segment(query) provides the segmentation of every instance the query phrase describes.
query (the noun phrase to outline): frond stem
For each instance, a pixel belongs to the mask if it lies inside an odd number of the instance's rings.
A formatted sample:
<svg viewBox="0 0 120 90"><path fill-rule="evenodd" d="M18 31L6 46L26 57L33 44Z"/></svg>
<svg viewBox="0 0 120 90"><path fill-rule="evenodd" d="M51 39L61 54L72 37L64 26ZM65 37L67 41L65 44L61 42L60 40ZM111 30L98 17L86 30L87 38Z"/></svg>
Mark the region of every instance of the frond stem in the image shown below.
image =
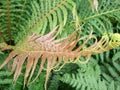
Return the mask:
<svg viewBox="0 0 120 90"><path fill-rule="evenodd" d="M88 17L81 21L84 21L97 17L108 14L115 12L120 11L120 8L117 9L105 12L99 14L99 13L95 15Z"/></svg>
<svg viewBox="0 0 120 90"><path fill-rule="evenodd" d="M11 31L10 27L11 25L10 20L11 22L10 15L10 4L9 0L6 0L8 13L8 36L10 41L11 39ZM11 45L11 40L10 43Z"/></svg>
<svg viewBox="0 0 120 90"><path fill-rule="evenodd" d="M44 16L40 19L38 21L30 30L31 31L32 30L40 23L47 17L60 7L62 5L67 1L65 0L63 0L63 1L51 10Z"/></svg>

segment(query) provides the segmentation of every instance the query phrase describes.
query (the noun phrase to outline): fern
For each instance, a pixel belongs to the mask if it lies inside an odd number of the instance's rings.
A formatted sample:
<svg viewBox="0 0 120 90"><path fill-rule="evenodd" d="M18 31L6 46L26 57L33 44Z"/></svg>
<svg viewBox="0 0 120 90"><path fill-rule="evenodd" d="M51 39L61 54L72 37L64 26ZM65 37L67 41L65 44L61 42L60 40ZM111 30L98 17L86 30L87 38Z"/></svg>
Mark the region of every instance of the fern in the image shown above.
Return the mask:
<svg viewBox="0 0 120 90"><path fill-rule="evenodd" d="M74 73L70 74L67 74L69 73L64 74L63 78L62 76L60 80L65 83L69 85L75 89L76 90L102 90L100 89L105 90L109 90L107 89L112 90L119 90L120 86L119 88L119 84L118 86L115 85L120 83L118 82L113 81L115 80L110 80L112 81L108 83L108 81L102 77L101 78L101 73L102 73L100 69L100 65L99 67L93 58L92 61L94 61L89 63L89 64L80 66L79 64L80 68L76 70L79 72L72 74Z"/></svg>
<svg viewBox="0 0 120 90"><path fill-rule="evenodd" d="M119 8L120 4L115 2L117 1L115 0L98 0L98 11L92 12L92 8L91 10L89 1L96 1L94 0L77 0L77 1L79 5L77 5L78 7L77 6L78 10L78 13L80 18L81 24L82 22L84 26L83 30L89 31L88 30L88 29L92 29L95 30L95 34L96 32L98 36L104 35L102 34L105 32L115 32L114 30L113 23L115 22L120 23L119 17L120 15L120 6Z"/></svg>
<svg viewBox="0 0 120 90"><path fill-rule="evenodd" d="M45 85L45 90L46 88L46 86L49 74L50 74L51 70L59 66L62 61L62 57L64 62L60 68L64 66L67 62L74 62L74 59L76 59L83 56L87 56L87 57L86 61L78 61L82 64L87 63L91 55L93 54L102 52L118 46L120 42L115 40L115 44L116 42L115 46L112 42L114 42L113 39L113 38L116 39L116 35L112 34L110 41L107 40L109 39L107 35L103 36L99 42L96 41L93 45L88 47L88 48L81 50L84 45L92 38L94 38L95 37L91 34L90 34L85 42L80 46L76 49L74 51L74 48L79 41L83 39L81 37L80 39L78 35L76 42L74 39L75 34L76 36L76 31L72 33L69 37L60 39L59 40L55 40L53 39L57 36L54 36L55 32L56 29L46 35L41 37L38 35L31 35L28 39L23 42L19 44L14 48L15 47L11 47L13 50L9 55L7 59L5 61L1 66L0 69L5 65L10 62L11 58L14 58L14 63L13 61L12 70L10 71L14 72L15 71L14 77L14 81L15 83L17 79L20 74L21 70L22 70L22 66L26 59L27 57L26 73L25 71L24 81L24 85L26 84L27 78L29 75L31 69L32 69L28 82L30 81L35 69L37 63L40 57L41 57L42 61L41 60L40 68L36 77L34 80L36 80L43 69L44 67L44 63L47 62L46 70L47 70ZM58 57L58 62L56 65L56 61ZM10 46L6 46L7 49ZM118 34L117 34L118 36L120 35ZM3 45L2 47L4 47ZM32 67L33 65L33 69Z"/></svg>
<svg viewBox="0 0 120 90"><path fill-rule="evenodd" d="M58 74L56 75L55 75L50 78L50 82L48 82L48 90L57 90L59 86L60 83L59 78L60 78L62 77Z"/></svg>
<svg viewBox="0 0 120 90"><path fill-rule="evenodd" d="M18 40L23 38L22 34L28 35L32 33L33 32L38 34L39 33L44 34L46 28L50 28L47 30L49 30L53 29L56 25L60 25L61 29L66 24L68 15L68 10L70 10L73 14L74 20L77 16L77 15L75 11L76 7L75 3L71 0L30 0L17 0L19 1L11 0L13 1L8 0L4 1L2 0L0 3L1 4L0 9L0 13L3 13L1 14L0 15L1 20L0 24L0 28L2 36L3 36L2 39L6 38L5 39L5 41L14 40L18 41ZM2 34L9 33L7 34L9 35L5 36ZM18 39L15 38L17 37ZM4 24L5 23L7 24ZM20 32L22 33L19 33Z"/></svg>
<svg viewBox="0 0 120 90"><path fill-rule="evenodd" d="M119 51L117 52L116 52L112 58L112 62L113 61L119 60L120 56L119 57L120 53Z"/></svg>
<svg viewBox="0 0 120 90"><path fill-rule="evenodd" d="M85 90L85 88L89 90L90 89L94 90L98 89L98 82L100 82L99 78L100 76L101 70L100 72L100 67L96 65L95 61L93 64L92 61L90 65L90 63L85 65L80 66L82 65L79 66L81 67L77 70L78 72L74 74L67 74L67 73L62 77L61 81L62 81L70 85L71 86L76 88L76 90Z"/></svg>
<svg viewBox="0 0 120 90"><path fill-rule="evenodd" d="M16 0L1 0L0 3L0 52L3 56L9 54L7 58L0 67L0 69L4 67L7 63L9 69L11 69L11 73L14 73L14 82L16 82L21 73L25 70L24 81L24 85L20 85L19 89L23 86L26 88L32 88L24 86L28 83L29 85L32 80L33 83L37 79L40 74L43 74L42 71L46 70L46 78L44 86L46 89L48 79L50 74L52 70L59 71L67 63L73 63L80 62L81 64L85 64L89 61L91 56L98 53L101 53L120 46L120 36L119 32L120 28L120 5L117 0ZM74 87L81 88L80 85L77 86L78 81L77 81L75 75L79 79L79 73L82 73L81 76L86 80L91 78L93 79L93 83L97 83L94 89L102 89L103 85L105 90L109 87L106 87L110 85L114 88L111 89L120 89L116 85L117 82L119 85L119 78L114 81L113 77L119 77L119 68L119 64L114 61L111 63L108 59L105 62L105 57L108 57L101 54L96 56L96 58L99 63L96 63L98 67L100 62L103 66L103 68L100 64L102 79L104 81L101 81L101 77L94 77L94 74L92 77L88 76L84 73L78 70L78 74L74 75L74 73L72 77L77 84L73 83L69 85ZM82 82L83 86L93 90L92 86L85 86L84 81ZM115 61L117 54L113 58ZM90 72L97 73L91 70L90 68ZM35 68L39 66L39 70ZM89 68L93 65L91 65L86 68ZM43 85L44 80L42 80L42 85ZM0 59L4 61L4 58ZM104 68L108 66L108 69ZM91 83L90 81L86 84ZM22 71L22 66L24 69ZM36 75L36 71L38 72ZM102 61L101 63L100 58ZM69 84L69 81L67 83ZM43 87L40 88L43 89ZM49 86L49 81L48 84Z"/></svg>
<svg viewBox="0 0 120 90"><path fill-rule="evenodd" d="M10 85L12 82L12 78L8 78L10 73L8 71L2 70L4 71L0 71L0 87L1 85L0 89L3 90L2 88L4 88L4 90L6 89L7 90L8 87L12 86ZM6 87L7 85L7 88Z"/></svg>
<svg viewBox="0 0 120 90"><path fill-rule="evenodd" d="M0 74L1 79L0 82L1 86L3 84L10 84L12 81L12 79L4 79L5 76L9 76L9 72L7 71L1 71ZM2 81L2 79L3 79L3 80Z"/></svg>
<svg viewBox="0 0 120 90"><path fill-rule="evenodd" d="M39 90L44 90L44 86L45 76L44 78L45 74L46 73L42 72L39 78L33 83L27 86L28 90L34 90L32 89Z"/></svg>
<svg viewBox="0 0 120 90"><path fill-rule="evenodd" d="M105 53L104 56L102 53L101 58L105 59L103 61L99 61L101 64L101 68L103 73L102 74L105 79L110 83L112 80L116 81L120 81L119 74L120 70L119 69L120 65L118 64L120 64L119 60L120 62L119 58L120 58L119 56L115 56L119 54L119 51L117 54L114 49L114 54L112 55L111 56L110 52Z"/></svg>

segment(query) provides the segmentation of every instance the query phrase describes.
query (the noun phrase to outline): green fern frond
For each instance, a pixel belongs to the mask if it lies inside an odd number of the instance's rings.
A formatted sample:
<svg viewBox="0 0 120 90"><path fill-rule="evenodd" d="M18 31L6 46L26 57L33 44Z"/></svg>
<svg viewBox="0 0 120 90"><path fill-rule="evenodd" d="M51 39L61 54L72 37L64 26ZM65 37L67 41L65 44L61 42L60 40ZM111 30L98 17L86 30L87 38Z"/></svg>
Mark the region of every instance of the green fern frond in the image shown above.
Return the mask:
<svg viewBox="0 0 120 90"><path fill-rule="evenodd" d="M42 29L42 33L43 33L48 25L49 22L49 24L50 30L54 28L56 25L60 24L60 26L64 26L66 23L68 15L68 10L71 10L73 13L73 17L77 16L76 15L75 8L76 10L76 4L71 0L47 0L45 1L43 0L38 1L41 3L37 3L36 1L33 1L31 10L33 11L33 14L29 24L27 25L30 25L30 29L31 27L34 31L34 28L36 31L36 28L39 29L39 33Z"/></svg>
<svg viewBox="0 0 120 90"><path fill-rule="evenodd" d="M105 82L100 80L100 76L101 72L100 67L98 66L96 61L92 59L90 63L83 65L78 64L79 66L78 70L77 71L79 72L72 74L66 74L68 73L64 74L64 75L60 80L65 83L75 88L75 90L85 90L85 88L88 90L99 90L99 83L103 83L101 84L105 86Z"/></svg>
<svg viewBox="0 0 120 90"><path fill-rule="evenodd" d="M44 34L46 30L52 30L56 25L60 25L61 29L60 27L61 30L66 23L68 18L68 16L69 14L73 16L74 20L76 21L77 18L76 5L73 1L74 0L16 0L5 0L7 1L2 0L1 2L0 0L0 31L2 32L0 32L4 37L6 41L12 40L16 40L16 42L20 39L24 38L23 37L23 35L21 34L28 35L34 32L38 34L39 33ZM8 34L8 35L6 34L7 32ZM16 38L17 36L17 40ZM71 12L73 13L70 13ZM7 36L4 36L5 35Z"/></svg>
<svg viewBox="0 0 120 90"><path fill-rule="evenodd" d="M17 32L21 32L24 24L26 24L25 20L24 23L21 23L21 21L25 18L22 18L22 13L23 13L25 12L23 8L24 8L25 2L26 1L21 0L17 0L17 2L14 0L1 0L0 3L0 31L5 41L13 40L16 38L13 36L17 36L15 35L19 33Z"/></svg>
<svg viewBox="0 0 120 90"><path fill-rule="evenodd" d="M120 69L119 70L120 66L120 55L119 51L117 52L115 52L115 53L111 55L110 52L105 53L102 57L104 57L104 59L106 59L101 62L100 60L101 64L102 75L106 80L107 81L110 83L113 79L116 83L116 81L120 81L119 75Z"/></svg>
<svg viewBox="0 0 120 90"><path fill-rule="evenodd" d="M120 17L119 19L120 13L120 5L118 2L117 4L115 0L98 0L98 8L97 12L92 12L92 11L89 1L95 1L93 0L77 0L77 3L79 3L77 6L78 12L80 19L81 24L85 25L84 26L83 30L89 31L88 30L89 28L90 30L92 26L93 31L94 29L96 34L97 32L98 37L99 36L103 35L104 32L109 32L107 33L111 32L111 33L116 31L113 31L114 27L113 28L115 22L120 23Z"/></svg>
<svg viewBox="0 0 120 90"><path fill-rule="evenodd" d="M0 71L0 85L3 85L12 83L12 79L7 78L10 74L10 72L6 71Z"/></svg>
<svg viewBox="0 0 120 90"><path fill-rule="evenodd" d="M112 58L112 61L115 61L120 59L120 51L119 51L115 53Z"/></svg>
<svg viewBox="0 0 120 90"><path fill-rule="evenodd" d="M79 72L75 73L69 73L71 74L66 73L63 75L64 76L60 78L61 81L72 87L76 90L109 90L107 89L112 90L119 90L120 86L116 84L120 84L120 83L115 81L107 76L107 78L101 76L101 73L103 76L103 72L101 71L101 67L99 66L97 61L95 59L91 58L91 62L88 63L84 65L78 64L79 66L80 67L76 70ZM112 80L110 82L106 81L108 80Z"/></svg>

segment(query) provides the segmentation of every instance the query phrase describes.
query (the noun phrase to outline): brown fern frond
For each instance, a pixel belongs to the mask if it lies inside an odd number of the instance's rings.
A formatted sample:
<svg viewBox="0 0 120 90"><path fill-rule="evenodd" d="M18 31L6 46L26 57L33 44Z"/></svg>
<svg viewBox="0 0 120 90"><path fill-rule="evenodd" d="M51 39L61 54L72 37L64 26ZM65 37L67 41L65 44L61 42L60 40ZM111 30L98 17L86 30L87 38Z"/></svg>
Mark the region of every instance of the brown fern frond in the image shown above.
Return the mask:
<svg viewBox="0 0 120 90"><path fill-rule="evenodd" d="M32 82L34 82L38 77L44 68L45 70L46 68L47 75L46 73L45 88L46 90L46 86L50 72L54 69L54 70L58 70L63 67L66 63L70 62L74 62L78 61L82 64L84 64L88 62L91 56L92 55L94 54L103 52L116 47L117 46L113 44L116 43L118 47L120 45L120 41L119 40L117 41L119 34L114 34L110 34L112 38L110 39L109 39L107 34L104 35L100 40L101 41L97 41L96 37L91 33L90 35L87 35L83 37L80 37L80 34L77 34L77 30L75 30L72 34L65 38L57 39L56 41L56 31L57 27L49 33L43 36L41 36L34 34L28 37L27 39L22 42L18 44L13 48L14 47L11 47L13 50L9 55L8 57L3 63L0 67L0 69L14 59L12 66L11 72L15 72L14 75L14 80L12 81L16 82L20 74L22 69L22 65L23 65L25 61L27 61L26 65L26 69L24 79L24 85L30 82L36 68L36 66L38 62L40 59L41 57L41 62L39 68L39 70L36 77L35 78ZM92 46L87 46L87 44L90 40L93 40L94 38L95 42ZM85 56L86 58L86 60L84 61L80 61L79 58ZM78 47L76 47L77 43L83 41L83 43ZM47 65L47 66L45 65L46 63ZM86 48L83 47L85 47L86 45ZM117 35L117 37L115 36ZM6 47L8 47L7 45Z"/></svg>

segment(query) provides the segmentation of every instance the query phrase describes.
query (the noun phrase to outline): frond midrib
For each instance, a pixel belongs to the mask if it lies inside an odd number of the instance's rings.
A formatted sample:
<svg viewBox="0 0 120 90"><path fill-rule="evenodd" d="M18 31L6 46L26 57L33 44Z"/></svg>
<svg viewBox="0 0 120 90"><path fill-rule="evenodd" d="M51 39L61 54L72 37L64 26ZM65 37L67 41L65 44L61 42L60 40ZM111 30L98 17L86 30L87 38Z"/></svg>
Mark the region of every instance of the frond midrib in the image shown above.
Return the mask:
<svg viewBox="0 0 120 90"><path fill-rule="evenodd" d="M92 16L87 17L80 21L84 22L91 19L102 16L103 15L111 14L112 13L120 11L120 8L116 9L110 11L107 11L102 13L98 13Z"/></svg>
<svg viewBox="0 0 120 90"><path fill-rule="evenodd" d="M63 0L63 1L53 8L47 13L46 14L46 15L39 19L36 23L37 24L33 24L35 25L29 30L32 31L35 27L36 29L36 26L46 19L49 15L50 15L60 7L65 4L65 2L68 0Z"/></svg>

